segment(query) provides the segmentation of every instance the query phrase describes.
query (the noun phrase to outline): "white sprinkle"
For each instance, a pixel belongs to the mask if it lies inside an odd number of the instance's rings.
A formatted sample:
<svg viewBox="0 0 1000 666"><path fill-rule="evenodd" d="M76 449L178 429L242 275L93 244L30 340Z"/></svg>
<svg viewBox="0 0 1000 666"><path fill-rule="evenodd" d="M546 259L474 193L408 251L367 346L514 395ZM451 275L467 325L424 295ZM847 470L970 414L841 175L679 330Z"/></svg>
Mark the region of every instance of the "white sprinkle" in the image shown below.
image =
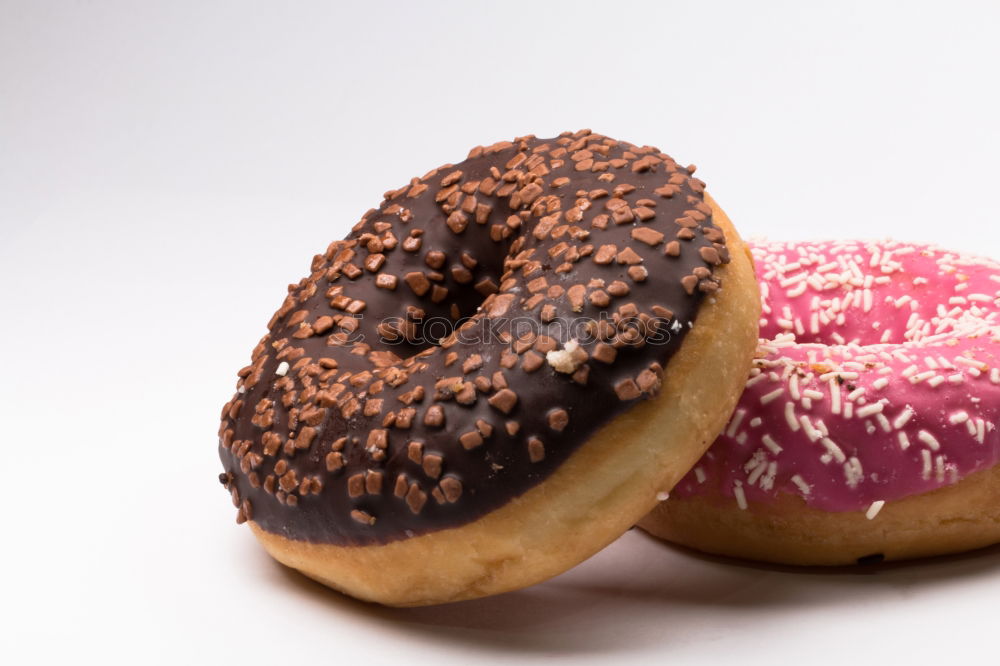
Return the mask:
<svg viewBox="0 0 1000 666"><path fill-rule="evenodd" d="M794 372L791 375L789 382L789 389L792 399L798 401L801 397L798 373Z"/></svg>
<svg viewBox="0 0 1000 666"><path fill-rule="evenodd" d="M906 405L903 410L895 419L892 425L897 430L903 427L910 419L914 415L914 410L908 405Z"/></svg>
<svg viewBox="0 0 1000 666"><path fill-rule="evenodd" d="M800 415L799 420L807 436L812 442L816 442L822 437L822 433L814 427L807 415Z"/></svg>
<svg viewBox="0 0 1000 666"><path fill-rule="evenodd" d="M886 387L890 382L889 378L885 377L880 377L872 383L872 387L877 390L880 390Z"/></svg>
<svg viewBox="0 0 1000 666"><path fill-rule="evenodd" d="M281 361L275 370L275 374L282 377L286 375L290 367L288 362L284 361Z"/></svg>
<svg viewBox="0 0 1000 666"><path fill-rule="evenodd" d="M764 449L758 448L753 454L751 458L744 463L743 468L745 472L749 474L750 472L759 467L764 466L767 460L767 455Z"/></svg>
<svg viewBox="0 0 1000 666"><path fill-rule="evenodd" d="M770 434L764 434L761 439L762 443L770 450L775 454L779 454L782 450L782 448L773 438Z"/></svg>
<svg viewBox="0 0 1000 666"><path fill-rule="evenodd" d="M956 384L962 384L965 380L965 375L958 373L947 376L947 380L951 383Z"/></svg>
<svg viewBox="0 0 1000 666"><path fill-rule="evenodd" d="M813 389L807 389L802 392L803 399L816 400L821 400L825 397L823 393L817 390Z"/></svg>
<svg viewBox="0 0 1000 666"><path fill-rule="evenodd" d="M928 370L909 377L909 381L913 384L916 384L923 381L931 378L935 376L935 372L932 370Z"/></svg>
<svg viewBox="0 0 1000 666"><path fill-rule="evenodd" d="M828 437L824 437L821 441L822 443L837 462L842 463L846 460L846 456L838 445Z"/></svg>
<svg viewBox="0 0 1000 666"><path fill-rule="evenodd" d="M989 377L991 382L995 384L1000 384L1000 368L995 367L991 369Z"/></svg>
<svg viewBox="0 0 1000 666"><path fill-rule="evenodd" d="M738 505L741 510L746 510L748 505L747 504L745 493L742 486L742 482L736 480L733 490L734 495Z"/></svg>
<svg viewBox="0 0 1000 666"><path fill-rule="evenodd" d="M795 474L790 479L798 488L802 494L804 496L808 497L811 493L811 488L799 474Z"/></svg>
<svg viewBox="0 0 1000 666"><path fill-rule="evenodd" d="M963 356L954 357L954 362L958 364L984 371L988 369L988 365L984 362L973 359L970 359Z"/></svg>
<svg viewBox="0 0 1000 666"><path fill-rule="evenodd" d="M748 388L765 379L766 375L763 373L759 373L749 379L746 383L745 387ZM776 349L773 351L777 351Z"/></svg>
<svg viewBox="0 0 1000 666"><path fill-rule="evenodd" d="M923 429L919 431L917 436L919 440L926 444L931 450L936 451L940 450L940 444L936 438L928 431Z"/></svg>
<svg viewBox="0 0 1000 666"><path fill-rule="evenodd" d="M872 520L876 518L876 517L882 509L885 504L885 500L879 500L872 502L865 515L868 520Z"/></svg>
<svg viewBox="0 0 1000 666"><path fill-rule="evenodd" d="M830 382L831 400L831 410L833 414L841 414L841 392L839 383L831 378Z"/></svg>
<svg viewBox="0 0 1000 666"><path fill-rule="evenodd" d="M935 388L941 384L945 382L945 377L940 375L936 375L938 376L933 377L927 381L927 384L933 388Z"/></svg>
<svg viewBox="0 0 1000 666"><path fill-rule="evenodd" d="M863 387L858 387L849 393L845 398L849 401L855 401L864 395L865 391Z"/></svg>
<svg viewBox="0 0 1000 666"><path fill-rule="evenodd" d="M854 403L850 402L846 402L844 406L843 415L845 419L851 419L853 415L853 411Z"/></svg>
<svg viewBox="0 0 1000 666"><path fill-rule="evenodd" d="M694 474L696 479L699 484L703 484L706 480L706 476L704 470L699 466L694 468Z"/></svg>
<svg viewBox="0 0 1000 666"><path fill-rule="evenodd" d="M755 418L751 419L749 423L750 427L754 428L759 427L762 423L763 422L761 417L753 417Z"/></svg>
<svg viewBox="0 0 1000 666"><path fill-rule="evenodd" d="M900 430L897 434L897 436L901 450L907 450L910 446L910 442L908 437L905 431Z"/></svg>
<svg viewBox="0 0 1000 666"><path fill-rule="evenodd" d="M822 381L825 381L829 379L834 379L838 377L844 380L854 380L859 378L859 373L855 372L841 371L835 371L831 372L825 373L818 378ZM843 337L837 344L844 344Z"/></svg>
<svg viewBox="0 0 1000 666"><path fill-rule="evenodd" d="M784 411L785 417L790 429L794 432L799 430L801 426L796 419L794 408L794 403L790 402L786 402Z"/></svg>
<svg viewBox="0 0 1000 666"><path fill-rule="evenodd" d="M736 435L738 429L747 413L745 409L738 409L734 415L726 432L726 436L733 437Z"/></svg>
<svg viewBox="0 0 1000 666"><path fill-rule="evenodd" d="M779 281L779 285L783 288L786 288L806 280L809 275L807 272L802 272L790 278L786 278Z"/></svg>
<svg viewBox="0 0 1000 666"><path fill-rule="evenodd" d="M884 432L888 433L892 431L892 427L889 421L883 413L879 413L874 416Z"/></svg>
<svg viewBox="0 0 1000 666"><path fill-rule="evenodd" d="M976 418L976 431L977 429L976 438L980 444L984 443L986 424L983 418Z"/></svg>
<svg viewBox="0 0 1000 666"><path fill-rule="evenodd" d="M763 477L760 480L759 485L762 490L769 490L773 489L777 467L777 462L771 461L767 466L767 470Z"/></svg>
<svg viewBox="0 0 1000 666"><path fill-rule="evenodd" d="M958 412L954 413L949 416L949 423L953 425L957 425L965 422L969 420L969 416L967 412L963 411Z"/></svg>
<svg viewBox="0 0 1000 666"><path fill-rule="evenodd" d="M779 397L785 392L783 387L774 390L760 397L760 402L762 405L766 405Z"/></svg>
<svg viewBox="0 0 1000 666"><path fill-rule="evenodd" d="M742 431L744 432L740 432L736 438L737 444L742 445L746 443L748 436L747 431Z"/></svg>
<svg viewBox="0 0 1000 666"><path fill-rule="evenodd" d="M883 410L884 406L883 402L877 402L859 407L856 411L856 416L863 419L879 413Z"/></svg>
<svg viewBox="0 0 1000 666"><path fill-rule="evenodd" d="M860 461L855 457L851 457L844 465L845 478L848 486L851 488L855 488L863 479L863 470Z"/></svg>

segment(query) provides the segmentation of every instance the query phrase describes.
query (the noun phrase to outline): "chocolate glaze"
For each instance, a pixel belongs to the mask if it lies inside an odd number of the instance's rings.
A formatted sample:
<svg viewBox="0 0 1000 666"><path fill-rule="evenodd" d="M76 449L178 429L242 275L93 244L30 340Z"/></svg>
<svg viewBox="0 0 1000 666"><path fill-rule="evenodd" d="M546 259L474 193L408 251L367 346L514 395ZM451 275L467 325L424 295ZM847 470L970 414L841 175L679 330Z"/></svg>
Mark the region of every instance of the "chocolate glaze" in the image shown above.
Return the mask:
<svg viewBox="0 0 1000 666"><path fill-rule="evenodd" d="M313 259L311 275L293 286L239 380L237 393L223 410L219 453L226 471L220 476L239 508L238 521L251 519L264 530L298 540L345 545L378 544L473 522L545 480L603 425L658 389L660 372L678 348L705 295L719 287L710 270L729 258L703 198L703 184L654 147L638 147L584 131L546 140L528 137L473 150L466 162L440 168L387 195L380 207L366 214L349 236ZM638 340L628 340L628 328L618 328L605 344L617 349L613 363L601 362L610 350L596 339L580 339L580 347L590 354L573 375L558 371L546 359L544 338L536 355L511 341L498 340L515 320L532 322L536 333L552 336L561 348L575 335L566 330L575 320L597 320L617 314L643 322ZM408 305L427 313L409 332L414 343L390 344L380 338L379 324L388 318L405 318ZM441 346L417 339L433 316L453 320L455 314L470 318L464 329ZM418 272L443 289L417 296L404 276ZM503 413L497 385L498 371L518 400L508 414ZM418 386L425 391L410 424L399 418ZM445 377L479 384L458 394L437 383ZM629 205L621 225L612 218L616 198ZM458 438L478 431L482 444L468 450ZM427 414L440 408L445 418L441 427L424 423ZM329 471L332 449L342 454L343 467ZM423 229L419 251L402 242ZM358 316L343 309L351 300L365 303ZM484 299L486 277L500 290ZM641 233L644 243L631 234L642 227L664 234ZM601 263L609 252L605 245L617 246L610 263ZM396 276L395 289L376 287L378 276L386 286ZM545 297L526 304L534 289ZM411 275L418 292L425 282Z"/></svg>

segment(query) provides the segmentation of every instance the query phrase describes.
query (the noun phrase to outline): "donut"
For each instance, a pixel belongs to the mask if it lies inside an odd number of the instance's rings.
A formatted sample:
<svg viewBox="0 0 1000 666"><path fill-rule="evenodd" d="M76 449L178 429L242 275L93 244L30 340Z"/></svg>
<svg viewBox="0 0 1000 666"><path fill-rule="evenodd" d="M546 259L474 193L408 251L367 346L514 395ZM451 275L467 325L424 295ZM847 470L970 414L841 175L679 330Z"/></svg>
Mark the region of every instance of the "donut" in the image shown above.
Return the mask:
<svg viewBox="0 0 1000 666"><path fill-rule="evenodd" d="M762 293L761 341L746 388L728 426L697 465L639 525L656 536L709 553L794 565L838 565L873 563L960 552L1000 542L1000 420L1000 263L928 245L899 242L751 242Z"/></svg>
<svg viewBox="0 0 1000 666"><path fill-rule="evenodd" d="M235 396L223 407L219 437L223 484L237 509L237 523L247 522L270 556L316 580L360 599L403 607L492 595L532 584L571 568L628 530L699 458L725 424L739 396L756 347L759 298L750 255L725 215L704 192L704 183L656 148L622 142L584 130L544 140L529 136L473 149L463 163L439 167L386 194L378 208L367 211L348 236L312 258L309 276L292 285L238 378Z"/></svg>

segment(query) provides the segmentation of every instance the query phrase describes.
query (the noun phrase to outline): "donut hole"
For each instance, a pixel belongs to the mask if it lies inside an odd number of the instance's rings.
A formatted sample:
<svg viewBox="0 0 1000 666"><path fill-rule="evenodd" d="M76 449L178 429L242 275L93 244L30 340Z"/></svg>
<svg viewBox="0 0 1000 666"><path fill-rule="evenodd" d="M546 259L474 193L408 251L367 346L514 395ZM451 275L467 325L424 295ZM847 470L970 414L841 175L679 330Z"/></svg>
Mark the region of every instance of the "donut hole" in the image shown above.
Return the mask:
<svg viewBox="0 0 1000 666"><path fill-rule="evenodd" d="M509 251L509 243L505 243L508 247L477 253L474 267L470 270L467 251L436 251L445 258L434 270L428 271L426 265L413 265L400 268L399 287L393 293L375 289L375 298L368 302L368 311L375 317L361 317L359 331L364 334L362 340L376 350L390 352L404 361L428 350L440 347L441 343L461 327L481 316L482 306L491 295L498 292L505 260ZM375 330L364 330L374 325ZM462 265L463 254L467 263Z"/></svg>

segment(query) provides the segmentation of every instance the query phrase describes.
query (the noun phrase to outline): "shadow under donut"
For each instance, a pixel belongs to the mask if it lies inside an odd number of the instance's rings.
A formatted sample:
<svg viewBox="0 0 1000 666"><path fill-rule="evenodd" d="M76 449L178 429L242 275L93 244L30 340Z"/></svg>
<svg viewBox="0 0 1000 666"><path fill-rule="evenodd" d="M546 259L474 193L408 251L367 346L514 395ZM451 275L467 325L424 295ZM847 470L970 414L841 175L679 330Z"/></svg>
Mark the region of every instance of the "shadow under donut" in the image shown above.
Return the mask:
<svg viewBox="0 0 1000 666"><path fill-rule="evenodd" d="M352 600L276 563L288 583L333 611L362 614L397 631L418 635L424 640L509 654L590 654L686 643L726 630L732 623L763 615L776 621L793 610L797 616L887 598L903 598L949 586L971 584L1000 570L1000 546L966 554L908 562L837 568L800 568L757 564L701 554L661 542L634 529L598 555L562 575L534 587L488 598L420 608L389 608Z"/></svg>

